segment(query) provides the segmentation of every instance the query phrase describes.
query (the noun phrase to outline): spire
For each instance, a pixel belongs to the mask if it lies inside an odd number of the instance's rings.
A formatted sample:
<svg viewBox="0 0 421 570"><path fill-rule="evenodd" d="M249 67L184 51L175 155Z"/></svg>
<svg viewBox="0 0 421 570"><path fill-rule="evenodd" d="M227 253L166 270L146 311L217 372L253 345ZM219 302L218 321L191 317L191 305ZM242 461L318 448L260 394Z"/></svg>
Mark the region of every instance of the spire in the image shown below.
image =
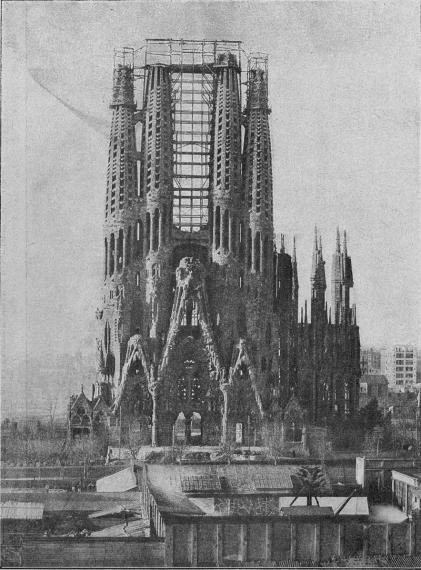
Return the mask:
<svg viewBox="0 0 421 570"><path fill-rule="evenodd" d="M343 247L344 255L346 258L347 254L347 237L346 230L344 230L343 237Z"/></svg>
<svg viewBox="0 0 421 570"><path fill-rule="evenodd" d="M304 318L305 325L306 324L308 323L307 303L307 300L305 300Z"/></svg>
<svg viewBox="0 0 421 570"><path fill-rule="evenodd" d="M301 324L303 324L303 307L301 307Z"/></svg>
<svg viewBox="0 0 421 570"><path fill-rule="evenodd" d="M341 244L339 227L337 227L336 242L336 250L332 257L331 284L331 297L332 317L334 324L339 324L341 309L343 293L343 256L341 252Z"/></svg>
<svg viewBox="0 0 421 570"><path fill-rule="evenodd" d="M293 239L293 244L292 261L291 266L292 264L292 294L293 302L294 320L298 319L297 318L298 310L298 296L299 286L297 266L296 249L296 239L294 234Z"/></svg>
<svg viewBox="0 0 421 570"><path fill-rule="evenodd" d="M332 323L331 312L331 307L329 307L329 319L328 321L330 325Z"/></svg>
<svg viewBox="0 0 421 570"><path fill-rule="evenodd" d="M285 253L285 235L283 234L281 234L281 244L280 251L281 253Z"/></svg>
<svg viewBox="0 0 421 570"><path fill-rule="evenodd" d="M320 298L324 296L324 292L326 288L326 283L325 274L324 263L322 251L322 242L321 235L318 235L317 228L315 226L315 238L313 254L312 265L312 272L311 276L312 288L312 299L316 296ZM323 311L324 303L324 299L323 297L322 309ZM321 294L315 292L323 292Z"/></svg>

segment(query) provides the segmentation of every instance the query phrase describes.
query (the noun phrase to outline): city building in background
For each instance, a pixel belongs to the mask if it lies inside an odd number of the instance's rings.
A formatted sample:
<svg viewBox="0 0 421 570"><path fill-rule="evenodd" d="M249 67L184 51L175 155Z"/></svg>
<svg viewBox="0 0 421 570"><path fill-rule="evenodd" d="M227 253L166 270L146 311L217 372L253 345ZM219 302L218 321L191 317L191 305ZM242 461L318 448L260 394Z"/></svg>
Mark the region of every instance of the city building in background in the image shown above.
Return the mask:
<svg viewBox="0 0 421 570"><path fill-rule="evenodd" d="M295 250L287 253L283 235L278 250L274 241L272 171L268 89L268 57L260 53L245 58L240 41L147 40L143 50L122 49L115 54L111 129L105 207L103 285L101 303L97 311L98 381L90 405L106 418L117 417L120 423L144 419L152 445L168 445L173 441L176 424L183 423L184 441L211 444L230 442L260 444L263 426L283 417L285 409L295 410L290 424L297 430L305 423L324 425L328 418L353 416L359 408L360 346L355 306L350 304L353 273L345 235L338 234L332 267L332 298L330 310L325 299L326 280L321 238L315 231L309 311L306 302L298 323L298 274ZM87 414L87 395L73 401L73 409L80 408L82 420ZM77 431L81 420L76 412L69 424ZM139 109L134 98L135 88L142 92L142 105Z"/></svg>
<svg viewBox="0 0 421 570"><path fill-rule="evenodd" d="M363 349L361 351L360 366L361 364L361 374L372 374L376 375L381 373L381 351L373 348Z"/></svg>
<svg viewBox="0 0 421 570"><path fill-rule="evenodd" d="M381 373L387 377L389 384L389 389L396 391L413 391L417 389L417 348L413 345L396 345L391 348L385 348L381 349Z"/></svg>
<svg viewBox="0 0 421 570"><path fill-rule="evenodd" d="M360 383L360 391L359 404L360 408L364 407L371 401L375 399L377 401L379 408L386 409L388 406L389 401L388 396L388 381L386 376L378 374L363 374Z"/></svg>

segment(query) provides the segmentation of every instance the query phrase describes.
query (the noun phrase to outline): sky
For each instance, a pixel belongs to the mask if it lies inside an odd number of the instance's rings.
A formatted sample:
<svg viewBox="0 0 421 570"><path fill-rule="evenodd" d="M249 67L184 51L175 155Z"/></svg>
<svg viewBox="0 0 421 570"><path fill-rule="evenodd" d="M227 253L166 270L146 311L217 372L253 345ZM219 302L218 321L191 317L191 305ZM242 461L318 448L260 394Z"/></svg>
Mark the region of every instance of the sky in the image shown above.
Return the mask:
<svg viewBox="0 0 421 570"><path fill-rule="evenodd" d="M421 345L419 284L421 271L420 238L418 67L419 3L410 1L389 2L158 2L3 2L2 143L2 361L9 364L22 358L94 348L94 313L99 301L102 272L102 236L114 47L128 46L140 47L146 38L225 39L242 41L245 52L258 51L268 53L273 157L275 232L285 234L288 247L296 234L301 303L309 295L312 246L315 223L322 235L328 282L337 226L347 231L355 284L351 299L356 303L362 344L378 346L412 342Z"/></svg>

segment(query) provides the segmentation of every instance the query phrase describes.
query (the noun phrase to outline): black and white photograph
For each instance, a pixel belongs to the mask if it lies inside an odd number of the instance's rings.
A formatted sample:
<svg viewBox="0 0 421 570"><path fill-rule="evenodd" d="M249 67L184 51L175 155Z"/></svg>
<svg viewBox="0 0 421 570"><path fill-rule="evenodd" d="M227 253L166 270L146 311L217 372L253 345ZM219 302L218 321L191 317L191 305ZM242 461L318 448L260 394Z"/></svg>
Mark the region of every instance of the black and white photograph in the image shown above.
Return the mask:
<svg viewBox="0 0 421 570"><path fill-rule="evenodd" d="M172 0L3 0L1 67L1 567L50 568L248 567L287 568L421 568L421 216L419 128L420 4L414 0Z"/></svg>

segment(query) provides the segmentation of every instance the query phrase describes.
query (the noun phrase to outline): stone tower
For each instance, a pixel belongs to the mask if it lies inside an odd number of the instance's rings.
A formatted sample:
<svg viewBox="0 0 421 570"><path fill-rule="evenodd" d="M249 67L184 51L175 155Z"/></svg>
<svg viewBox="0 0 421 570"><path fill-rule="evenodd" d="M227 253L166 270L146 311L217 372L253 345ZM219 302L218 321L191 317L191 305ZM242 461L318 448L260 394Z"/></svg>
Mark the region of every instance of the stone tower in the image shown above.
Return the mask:
<svg viewBox="0 0 421 570"><path fill-rule="evenodd" d="M181 421L187 441L213 444L235 440L259 443L264 424L278 418L291 398L297 398L315 423L328 411L347 410L337 404L339 359L346 360L350 326L358 338L355 315L349 308L349 288L353 285L351 263L344 246L334 257L334 332L329 329L325 301L326 284L321 242L316 236L312 278L311 323L298 323L298 275L294 241L293 255L287 254L283 235L279 252L274 244L272 170L269 116L267 55L250 55L243 70L241 58L244 53L239 42L147 40L142 65L134 65L134 52L126 48L116 54L114 73L104 232L104 280L101 306L97 311L98 333L98 382L93 402L101 399L118 421L143 420L153 445L170 444L177 436ZM329 367L327 397L320 393L319 367ZM345 354L333 356L333 347L338 345L335 335L342 335ZM135 103L135 85L142 85L141 108ZM344 382L355 388L356 367ZM246 84L244 104L241 85ZM326 345L330 360L325 361Z"/></svg>

